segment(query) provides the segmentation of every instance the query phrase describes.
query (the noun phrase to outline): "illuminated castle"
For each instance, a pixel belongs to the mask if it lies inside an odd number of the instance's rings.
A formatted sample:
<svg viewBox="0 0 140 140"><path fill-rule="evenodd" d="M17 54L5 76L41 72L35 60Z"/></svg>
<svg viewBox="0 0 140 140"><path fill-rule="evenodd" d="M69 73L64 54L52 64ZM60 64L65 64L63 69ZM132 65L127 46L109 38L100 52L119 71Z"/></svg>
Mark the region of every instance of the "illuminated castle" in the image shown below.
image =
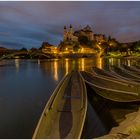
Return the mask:
<svg viewBox="0 0 140 140"><path fill-rule="evenodd" d="M94 34L90 26L88 24L87 26L80 30L76 31L75 31L74 35L78 37L82 36L86 36L87 37L89 41L93 41L94 39Z"/></svg>
<svg viewBox="0 0 140 140"><path fill-rule="evenodd" d="M95 41L99 43L107 41L106 40L105 35L101 34L94 34L90 26L88 25L85 27L81 29L74 32L73 31L72 25L71 24L68 30L67 29L65 25L64 27L63 40L66 44L67 41L67 43L70 42L78 42L78 41L81 37L85 37L89 40L87 41Z"/></svg>

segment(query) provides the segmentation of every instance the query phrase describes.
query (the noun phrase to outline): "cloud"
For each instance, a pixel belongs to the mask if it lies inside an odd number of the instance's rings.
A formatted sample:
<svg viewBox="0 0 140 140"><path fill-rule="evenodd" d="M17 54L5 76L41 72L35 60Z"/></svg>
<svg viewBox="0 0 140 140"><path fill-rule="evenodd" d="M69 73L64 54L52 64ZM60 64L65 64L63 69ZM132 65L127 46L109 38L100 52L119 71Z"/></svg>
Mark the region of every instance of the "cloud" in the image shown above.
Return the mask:
<svg viewBox="0 0 140 140"><path fill-rule="evenodd" d="M140 23L140 17L139 19L140 9L140 2L136 1L135 2L131 1L112 1L114 2L108 1L65 1L60 2L56 1L26 1L2 2L1 0L0 5L0 45L3 40L5 45L18 48L20 45L25 47L30 48L34 46L39 46L43 41L47 41L56 45L59 43L63 36L63 26L65 25L69 26L69 23L73 25L74 30L79 29L87 24L91 25L92 29L93 29L94 33L102 33L107 35L111 35L121 42L134 41L139 39L140 33L139 27ZM5 42L12 42L11 45Z"/></svg>

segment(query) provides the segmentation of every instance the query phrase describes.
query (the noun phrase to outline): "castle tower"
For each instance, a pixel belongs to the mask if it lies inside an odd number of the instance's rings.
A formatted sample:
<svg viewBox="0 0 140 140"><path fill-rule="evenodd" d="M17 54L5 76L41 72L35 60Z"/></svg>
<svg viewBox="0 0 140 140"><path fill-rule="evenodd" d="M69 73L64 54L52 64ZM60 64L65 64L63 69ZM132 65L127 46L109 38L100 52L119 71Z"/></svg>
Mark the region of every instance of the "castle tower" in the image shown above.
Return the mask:
<svg viewBox="0 0 140 140"><path fill-rule="evenodd" d="M67 30L65 25L64 27L63 40L66 41L67 39Z"/></svg>
<svg viewBox="0 0 140 140"><path fill-rule="evenodd" d="M69 32L70 34L74 34L73 33L72 25L70 23Z"/></svg>
<svg viewBox="0 0 140 140"><path fill-rule="evenodd" d="M69 40L72 40L73 32L72 25L70 24L69 30L69 34L68 37L69 35Z"/></svg>

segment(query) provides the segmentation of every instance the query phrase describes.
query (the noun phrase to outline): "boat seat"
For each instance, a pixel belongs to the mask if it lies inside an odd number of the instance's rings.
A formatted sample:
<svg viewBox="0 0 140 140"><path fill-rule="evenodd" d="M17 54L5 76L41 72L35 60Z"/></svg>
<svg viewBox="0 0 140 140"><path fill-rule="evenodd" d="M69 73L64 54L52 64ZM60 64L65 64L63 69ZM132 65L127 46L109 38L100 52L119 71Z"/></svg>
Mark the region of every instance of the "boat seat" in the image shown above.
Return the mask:
<svg viewBox="0 0 140 140"><path fill-rule="evenodd" d="M71 112L73 111L69 110L63 109L65 110L57 110L57 112Z"/></svg>
<svg viewBox="0 0 140 140"><path fill-rule="evenodd" d="M68 98L73 99L80 99L80 96L72 96L64 95L63 98L68 99Z"/></svg>

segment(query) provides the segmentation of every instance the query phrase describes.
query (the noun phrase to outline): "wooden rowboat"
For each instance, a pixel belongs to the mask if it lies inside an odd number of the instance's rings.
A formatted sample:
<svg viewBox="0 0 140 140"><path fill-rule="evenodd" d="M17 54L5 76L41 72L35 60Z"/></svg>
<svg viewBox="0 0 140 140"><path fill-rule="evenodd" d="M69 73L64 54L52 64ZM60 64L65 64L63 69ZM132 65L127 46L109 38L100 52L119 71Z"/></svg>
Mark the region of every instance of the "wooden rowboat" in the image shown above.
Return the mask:
<svg viewBox="0 0 140 140"><path fill-rule="evenodd" d="M117 102L135 102L140 101L140 90L139 86L135 87L132 86L132 87L128 85L121 83L116 82L118 81L111 81L107 79L103 78L100 77L92 74L93 73L87 72L81 72L82 75L85 80L85 81L96 93L97 94L101 96L106 99Z"/></svg>
<svg viewBox="0 0 140 140"><path fill-rule="evenodd" d="M138 73L132 70L129 66L124 65L120 65L122 66L119 66L119 70L120 69L126 73L132 76L140 79L140 74L139 76L140 73Z"/></svg>
<svg viewBox="0 0 140 140"><path fill-rule="evenodd" d="M136 65L132 66L133 68L139 72L140 72L140 65Z"/></svg>
<svg viewBox="0 0 140 140"><path fill-rule="evenodd" d="M79 139L81 136L85 120L87 109L87 96L85 84L83 79L79 72L75 71L74 71L64 77L59 84L53 93L48 102L44 110L38 123L35 131L33 135L33 139L65 139L63 138L70 139Z"/></svg>
<svg viewBox="0 0 140 140"><path fill-rule="evenodd" d="M119 67L113 66L110 67L111 69L114 73L115 74L122 77L123 78L129 80L134 81L139 83L140 82L140 78L139 77L134 75L127 72L123 69Z"/></svg>
<svg viewBox="0 0 140 140"><path fill-rule="evenodd" d="M140 71L132 66L122 65L123 68L127 71L133 74L137 74L135 75L140 76Z"/></svg>
<svg viewBox="0 0 140 140"><path fill-rule="evenodd" d="M119 75L120 76L116 75L116 73L102 69L96 68L98 67L93 67L91 70L93 74L94 74L103 78L108 79L114 81L122 82L132 86L135 85L133 86L138 85L140 85L140 83L132 81L126 79L125 80L123 76L123 78Z"/></svg>
<svg viewBox="0 0 140 140"><path fill-rule="evenodd" d="M117 77L110 72L106 71L106 70L95 67L92 67L92 72L93 72L95 73L93 74L100 75L108 77L115 78Z"/></svg>

